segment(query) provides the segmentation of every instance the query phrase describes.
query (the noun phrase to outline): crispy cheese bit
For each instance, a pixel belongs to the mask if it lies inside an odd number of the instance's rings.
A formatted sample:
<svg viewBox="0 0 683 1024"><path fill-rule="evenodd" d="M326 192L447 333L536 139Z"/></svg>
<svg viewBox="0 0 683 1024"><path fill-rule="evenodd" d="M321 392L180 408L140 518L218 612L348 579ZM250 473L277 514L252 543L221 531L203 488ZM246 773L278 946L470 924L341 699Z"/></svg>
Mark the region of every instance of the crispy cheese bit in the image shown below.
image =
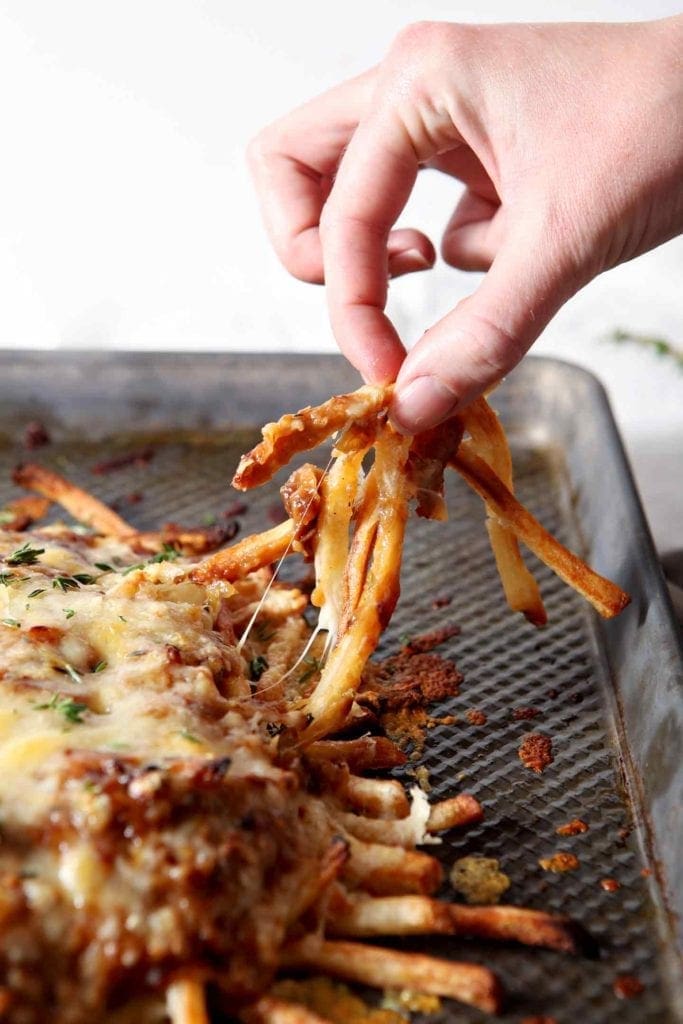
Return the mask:
<svg viewBox="0 0 683 1024"><path fill-rule="evenodd" d="M551 738L541 733L529 733L523 737L517 754L523 765L536 773L540 775L553 760Z"/></svg>
<svg viewBox="0 0 683 1024"><path fill-rule="evenodd" d="M297 453L312 449L336 432L350 424L374 415L388 406L393 389L366 385L352 393L334 397L319 406L305 408L294 414L286 414L276 422L267 424L262 430L263 440L249 452L242 456L232 483L238 490L247 490L265 483Z"/></svg>
<svg viewBox="0 0 683 1024"><path fill-rule="evenodd" d="M507 602L513 611L521 612L533 625L542 626L548 620L537 583L523 561L516 538L510 529L497 522L492 507L487 503L487 520L486 527ZM465 427L471 436L473 449L487 463L510 492L514 494L512 461L507 438L497 415L483 396L474 401L462 414Z"/></svg>
<svg viewBox="0 0 683 1024"><path fill-rule="evenodd" d="M495 975L488 969L477 965L446 961L418 954L402 953L382 948L342 941L304 941L285 948L283 954L284 964L293 967L311 967L348 980L381 988L406 988L429 995L446 996L489 1012L497 1012L500 1007L500 985Z"/></svg>
<svg viewBox="0 0 683 1024"><path fill-rule="evenodd" d="M52 501L57 502L80 522L90 527L97 532L111 537L132 538L136 532L133 527L102 502L53 471L35 464L27 463L16 467L13 473L14 482L27 489L35 491Z"/></svg>
<svg viewBox="0 0 683 1024"><path fill-rule="evenodd" d="M500 869L498 859L475 856L468 856L456 860L451 869L449 877L454 890L463 896L468 904L497 904L501 897L510 887L510 879Z"/></svg>
<svg viewBox="0 0 683 1024"><path fill-rule="evenodd" d="M308 1012L315 1013L332 1024L405 1024L405 1017L388 1010L371 1008L344 984L325 977L315 977L308 979L278 981L271 992L278 997L300 1005L306 1008ZM306 1024L307 1018L296 1018L296 1024Z"/></svg>
<svg viewBox="0 0 683 1024"><path fill-rule="evenodd" d="M558 852L547 858L540 858L538 862L542 869L554 873L563 873L575 870L580 866L579 860L574 854L565 852Z"/></svg>
<svg viewBox="0 0 683 1024"><path fill-rule="evenodd" d="M630 603L630 596L615 584L595 572L582 560L567 549L540 524L534 517L514 496L482 458L465 442L460 447L451 464L490 507L498 522L512 531L529 549L567 584L587 599L604 618L613 618Z"/></svg>
<svg viewBox="0 0 683 1024"><path fill-rule="evenodd" d="M580 819L576 818L569 822L556 828L556 834L563 836L572 836L584 833L588 831L589 827L585 822Z"/></svg>

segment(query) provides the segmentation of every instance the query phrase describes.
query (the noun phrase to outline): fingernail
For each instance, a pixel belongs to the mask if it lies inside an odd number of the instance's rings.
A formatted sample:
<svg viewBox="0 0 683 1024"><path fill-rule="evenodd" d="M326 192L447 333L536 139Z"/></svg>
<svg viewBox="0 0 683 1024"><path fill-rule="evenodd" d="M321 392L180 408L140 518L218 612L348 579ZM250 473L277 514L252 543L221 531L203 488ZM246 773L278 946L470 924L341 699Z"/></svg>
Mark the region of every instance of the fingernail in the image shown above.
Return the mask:
<svg viewBox="0 0 683 1024"><path fill-rule="evenodd" d="M391 416L392 423L402 433L415 434L440 422L453 412L457 404L457 395L440 379L433 376L423 376L416 378L396 392L392 405Z"/></svg>
<svg viewBox="0 0 683 1024"><path fill-rule="evenodd" d="M424 270L430 268L432 264L418 249L413 248L403 251L390 254L388 262L390 276L394 276L410 272Z"/></svg>

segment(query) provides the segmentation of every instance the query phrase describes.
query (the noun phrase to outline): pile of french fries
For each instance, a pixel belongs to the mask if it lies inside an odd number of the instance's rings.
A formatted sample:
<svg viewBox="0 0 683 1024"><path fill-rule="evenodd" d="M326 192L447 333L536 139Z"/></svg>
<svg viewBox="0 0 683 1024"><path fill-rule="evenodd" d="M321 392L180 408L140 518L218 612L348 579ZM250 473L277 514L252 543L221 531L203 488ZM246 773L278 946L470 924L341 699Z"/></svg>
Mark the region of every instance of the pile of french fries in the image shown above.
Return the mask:
<svg viewBox="0 0 683 1024"><path fill-rule="evenodd" d="M440 934L474 936L577 952L582 932L566 917L513 906L464 906L433 898L443 878L439 862L418 847L439 831L475 823L483 813L477 801L463 793L428 808L425 797L415 792L412 807L400 782L371 775L403 763L405 755L382 735L354 735L353 726L364 669L398 601L404 533L411 503L424 518L444 519L444 474L450 467L484 500L488 532L508 604L537 627L547 620L537 584L521 558L520 541L605 616L614 616L628 604L628 596L555 540L514 496L510 451L499 419L482 397L459 416L417 438L396 434L386 417L392 389L368 386L265 426L261 443L242 458L233 482L241 491L264 484L296 454L309 450L333 436L333 458L326 472L307 465L293 474L283 491L289 518L280 525L207 556L202 531L171 530L140 534L105 505L48 470L30 464L17 470L16 481L61 505L97 532L118 537L147 552L169 542L188 559L187 575L196 585L242 584L249 613L235 622L242 648L270 590L266 568L296 551L315 564L316 584L311 600L319 609L324 633L324 662L301 689L293 691L285 682L307 641L299 601L289 619L292 640L274 672L252 686L248 700L277 702L300 713L298 726L287 725L277 736L278 757L301 765L307 783L334 823L336 838L317 867L311 890L294 909L280 955L280 971L314 971L382 989L403 989L452 998L493 1013L501 1008L501 985L487 966L380 948L364 940L385 936ZM220 984L220 973L198 962L176 972L166 991L167 1014L173 1024L209 1024L205 985ZM244 1024L326 1024L322 1016L268 992L268 985L259 997L233 1007Z"/></svg>

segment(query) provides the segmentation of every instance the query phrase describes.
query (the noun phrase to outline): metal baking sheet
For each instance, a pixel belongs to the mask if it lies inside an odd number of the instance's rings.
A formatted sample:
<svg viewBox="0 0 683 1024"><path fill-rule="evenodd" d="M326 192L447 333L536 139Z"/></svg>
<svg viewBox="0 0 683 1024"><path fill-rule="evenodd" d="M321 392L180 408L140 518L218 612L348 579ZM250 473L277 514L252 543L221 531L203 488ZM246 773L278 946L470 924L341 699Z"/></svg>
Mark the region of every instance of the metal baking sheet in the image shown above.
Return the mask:
<svg viewBox="0 0 683 1024"><path fill-rule="evenodd" d="M494 396L512 441L519 495L550 530L630 591L633 603L617 621L605 623L532 557L550 614L550 625L539 632L506 610L488 546L480 501L456 478L450 483L448 523L411 522L405 555L402 598L382 649L395 650L399 638L457 622L461 632L440 649L465 675L460 694L435 709L456 719L431 730L422 762L429 769L435 799L465 788L483 802L486 818L477 828L447 837L437 853L446 865L468 852L496 856L512 881L509 902L569 913L585 926L599 945L598 958L569 958L552 952L455 939L424 939L405 944L446 956L484 962L499 972L507 993L505 1024L544 1014L561 1024L651 1023L683 1020L680 962L683 901L682 815L683 667L680 640L633 483L601 386L583 371L556 361L531 358L510 376ZM50 353L0 353L0 501L18 494L9 479L12 465L28 458L52 466L119 507L137 526L149 527L170 519L193 525L234 502L228 483L237 458L263 421L359 385L357 376L341 358L330 356ZM553 739L554 763L539 777L523 768L516 753L523 733L541 730ZM241 531L264 528L277 495L275 486L247 496ZM147 446L155 451L150 461L106 475L92 474L100 459ZM544 873L537 860L559 850L576 853L581 867L562 876ZM431 1024L475 1024L486 1017L450 1002ZM25 449L25 427L33 419L44 423L52 443L32 452ZM614 982L622 975L636 976L644 987L639 998L623 1001L615 995ZM564 839L554 830L576 816L588 822L589 832ZM534 721L515 721L514 709L537 708ZM466 715L472 708L485 714L486 724L472 725ZM621 888L610 894L600 886L603 878L616 878Z"/></svg>

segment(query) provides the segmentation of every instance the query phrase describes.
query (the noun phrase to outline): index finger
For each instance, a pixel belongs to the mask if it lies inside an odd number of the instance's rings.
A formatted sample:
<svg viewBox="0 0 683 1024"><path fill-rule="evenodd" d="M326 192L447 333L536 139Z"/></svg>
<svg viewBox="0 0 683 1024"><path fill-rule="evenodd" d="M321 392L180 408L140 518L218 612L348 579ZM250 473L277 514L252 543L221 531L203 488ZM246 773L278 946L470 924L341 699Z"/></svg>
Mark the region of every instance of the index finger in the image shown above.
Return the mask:
<svg viewBox="0 0 683 1024"><path fill-rule="evenodd" d="M371 114L359 124L345 153L321 220L321 236L327 296L332 327L340 349L369 383L387 383L394 380L406 354L396 331L384 312L388 287L387 241L391 229L409 197L419 169L418 158L409 137L391 110Z"/></svg>

